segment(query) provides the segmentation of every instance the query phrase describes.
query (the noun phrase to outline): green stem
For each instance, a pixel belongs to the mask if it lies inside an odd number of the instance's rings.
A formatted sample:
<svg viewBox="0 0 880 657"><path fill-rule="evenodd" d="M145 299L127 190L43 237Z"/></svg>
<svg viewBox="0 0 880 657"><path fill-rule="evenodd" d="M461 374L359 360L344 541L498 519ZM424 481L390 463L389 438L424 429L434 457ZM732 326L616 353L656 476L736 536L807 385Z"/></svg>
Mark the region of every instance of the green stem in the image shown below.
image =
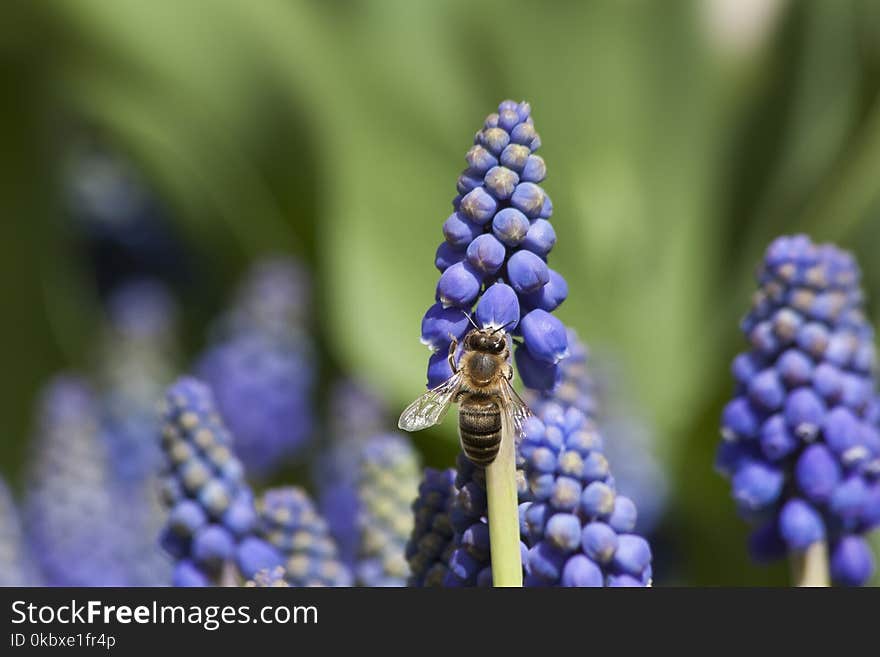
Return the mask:
<svg viewBox="0 0 880 657"><path fill-rule="evenodd" d="M830 587L830 578L828 564L828 550L826 541L817 541L802 552L792 552L790 556L793 585L800 587Z"/></svg>
<svg viewBox="0 0 880 657"><path fill-rule="evenodd" d="M505 417L500 449L496 459L486 469L486 479L490 543L493 583L494 587L522 587L522 569L520 548L518 502L516 480L514 434Z"/></svg>

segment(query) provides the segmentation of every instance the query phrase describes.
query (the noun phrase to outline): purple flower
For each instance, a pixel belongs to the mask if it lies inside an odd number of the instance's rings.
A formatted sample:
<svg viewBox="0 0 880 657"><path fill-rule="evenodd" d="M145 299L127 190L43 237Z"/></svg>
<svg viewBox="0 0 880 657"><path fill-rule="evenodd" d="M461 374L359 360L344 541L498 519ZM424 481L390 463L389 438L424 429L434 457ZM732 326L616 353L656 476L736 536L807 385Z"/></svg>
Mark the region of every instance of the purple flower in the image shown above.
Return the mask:
<svg viewBox="0 0 880 657"><path fill-rule="evenodd" d="M36 586L41 585L41 579L26 542L19 516L19 512L11 493L4 480L0 477L0 586L6 587L19 586Z"/></svg>
<svg viewBox="0 0 880 657"><path fill-rule="evenodd" d="M235 436L237 453L249 472L263 479L288 460L294 459L305 450L311 437L314 424L311 395L314 379L313 347L304 330L308 305L307 279L296 263L282 259L270 259L258 263L243 281L231 309L219 322L214 342L199 359L196 371L212 388L221 414Z"/></svg>
<svg viewBox="0 0 880 657"><path fill-rule="evenodd" d="M875 394L873 330L863 313L858 267L851 256L831 245L815 245L804 235L778 238L769 247L757 276L759 290L741 328L752 348L736 357L732 369L736 384L735 399L726 407L722 417L722 434L726 442L719 452L719 469L731 478L735 500L747 518L761 523L752 542L757 556L778 556L776 536L790 551L801 551L820 539L830 542L833 580L845 584L863 584L872 573L873 563L863 557L859 535L874 526L880 499L870 495L880 473L880 443L877 431L878 402Z"/></svg>
<svg viewBox="0 0 880 657"><path fill-rule="evenodd" d="M172 582L178 586L200 586L238 583L253 578L257 572L283 565L283 554L258 534L258 519L250 487L244 480L243 468L233 451L233 438L217 412L213 396L208 386L192 378L181 378L167 390L162 413L163 423L161 442L165 458L163 473L163 501L169 510L168 521L160 539L162 546L177 561Z"/></svg>
<svg viewBox="0 0 880 657"><path fill-rule="evenodd" d="M568 288L562 276L548 267L546 260L556 241L556 234L548 220L552 213L552 203L540 184L547 174L544 160L533 152L540 146L540 139L535 131L529 104L503 101L497 112L489 115L466 156L467 167L458 180L454 211L443 225L444 242L437 251L434 263L441 272L435 299L441 307L471 313L476 305L477 322L482 326L505 327L509 331L515 331L529 311L552 312L567 298ZM565 333L558 321L533 321L529 336L516 349L517 368L526 387L542 390L551 390L559 380L557 362L566 357ZM433 388L451 375L445 360L451 339L461 340L462 335L454 331L440 331L435 305L424 316L430 330L426 332L423 322L423 340L434 352L429 360L428 385Z"/></svg>

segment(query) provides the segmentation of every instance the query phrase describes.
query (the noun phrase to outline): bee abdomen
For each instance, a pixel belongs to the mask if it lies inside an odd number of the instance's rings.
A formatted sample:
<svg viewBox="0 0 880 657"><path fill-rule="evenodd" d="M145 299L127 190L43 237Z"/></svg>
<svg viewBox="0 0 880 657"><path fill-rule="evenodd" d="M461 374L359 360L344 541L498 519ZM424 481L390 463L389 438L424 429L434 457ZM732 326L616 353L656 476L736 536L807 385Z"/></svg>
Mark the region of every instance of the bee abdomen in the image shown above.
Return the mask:
<svg viewBox="0 0 880 657"><path fill-rule="evenodd" d="M476 465L485 467L494 461L499 451L502 435L501 413L498 404L493 401L478 403L461 403L459 411L459 426L461 447L466 457Z"/></svg>

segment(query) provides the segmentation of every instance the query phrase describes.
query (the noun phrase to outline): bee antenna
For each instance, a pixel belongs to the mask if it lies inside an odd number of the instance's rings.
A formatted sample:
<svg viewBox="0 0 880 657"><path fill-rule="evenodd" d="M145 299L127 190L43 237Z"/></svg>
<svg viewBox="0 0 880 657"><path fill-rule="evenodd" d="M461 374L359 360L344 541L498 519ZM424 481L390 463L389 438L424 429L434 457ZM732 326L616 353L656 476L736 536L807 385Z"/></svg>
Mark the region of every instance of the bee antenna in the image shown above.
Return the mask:
<svg viewBox="0 0 880 657"><path fill-rule="evenodd" d="M516 320L514 320L510 322L493 330L491 334L495 335L494 334L506 329L507 327L512 325L516 323Z"/></svg>
<svg viewBox="0 0 880 657"><path fill-rule="evenodd" d="M476 324L471 315L467 312L463 310L462 311L463 313L473 327L479 330L480 327Z"/></svg>

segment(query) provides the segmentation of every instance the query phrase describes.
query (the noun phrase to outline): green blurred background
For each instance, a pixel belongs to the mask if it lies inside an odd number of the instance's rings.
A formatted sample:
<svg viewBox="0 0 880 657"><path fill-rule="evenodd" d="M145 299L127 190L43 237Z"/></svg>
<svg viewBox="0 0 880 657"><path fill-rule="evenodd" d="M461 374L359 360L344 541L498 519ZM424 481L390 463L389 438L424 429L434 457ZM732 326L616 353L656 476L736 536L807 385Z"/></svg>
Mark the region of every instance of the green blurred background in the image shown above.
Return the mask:
<svg viewBox="0 0 880 657"><path fill-rule="evenodd" d="M773 236L800 230L855 250L861 262L870 299L880 290L880 267L873 256L880 243L880 1L707 0L698 2L346 1L335 2L79 0L53 3L5 2L0 10L0 177L3 374L0 378L0 472L14 479L22 463L36 390L54 371L83 365L99 321L95 285L64 216L59 195L65 157L82 134L97 135L138 167L169 208L189 258L190 281L182 291L189 348L196 349L238 275L259 253L281 251L297 254L314 268L317 289L313 317L326 370L355 372L398 408L423 389L427 353L418 340L421 314L432 301L437 272L431 264L465 153L484 117L505 97L530 100L543 145L558 241L551 262L569 281L571 294L559 313L593 348L614 352L626 374L630 396L656 424L658 451L671 480L673 499L660 533L675 565L657 583L749 584L785 582L785 569L754 566L745 555L746 527L735 517L727 483L712 470L719 412L732 390L728 362L743 345L736 326L749 303L754 265ZM416 440L433 465L454 453L454 432L445 430Z"/></svg>

